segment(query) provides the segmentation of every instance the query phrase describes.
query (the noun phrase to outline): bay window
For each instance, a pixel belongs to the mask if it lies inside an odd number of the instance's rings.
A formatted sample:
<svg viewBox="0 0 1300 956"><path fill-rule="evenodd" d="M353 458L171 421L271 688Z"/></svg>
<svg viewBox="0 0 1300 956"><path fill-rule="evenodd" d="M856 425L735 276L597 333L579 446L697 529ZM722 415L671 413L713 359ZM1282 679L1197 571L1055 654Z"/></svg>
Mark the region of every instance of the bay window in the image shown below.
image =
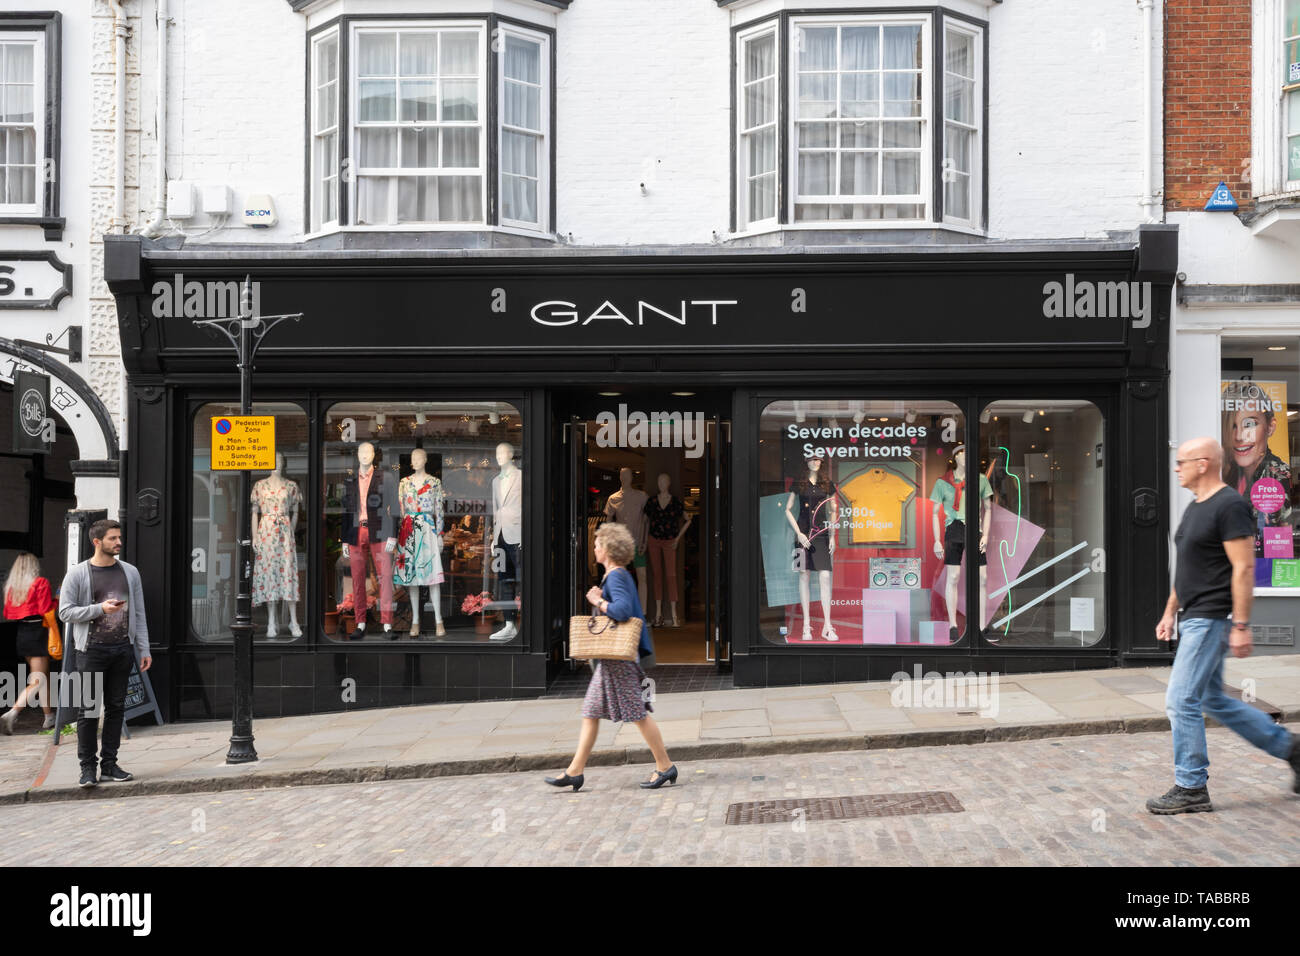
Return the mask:
<svg viewBox="0 0 1300 956"><path fill-rule="evenodd" d="M818 225L954 222L974 228L982 226L983 31L980 25L931 10L870 16L797 16L773 19L736 32L736 230L741 232L783 224Z"/></svg>
<svg viewBox="0 0 1300 956"><path fill-rule="evenodd" d="M15 12L0 15L0 223L42 226L47 240L60 240L65 221L59 214L58 162L59 158L61 47L61 14L54 12L23 13Z"/></svg>
<svg viewBox="0 0 1300 956"><path fill-rule="evenodd" d="M310 229L314 232L333 226L383 228L505 226L535 231L550 230L551 48L548 34L485 18L384 21L357 21L344 17L342 24L320 31L311 41Z"/></svg>

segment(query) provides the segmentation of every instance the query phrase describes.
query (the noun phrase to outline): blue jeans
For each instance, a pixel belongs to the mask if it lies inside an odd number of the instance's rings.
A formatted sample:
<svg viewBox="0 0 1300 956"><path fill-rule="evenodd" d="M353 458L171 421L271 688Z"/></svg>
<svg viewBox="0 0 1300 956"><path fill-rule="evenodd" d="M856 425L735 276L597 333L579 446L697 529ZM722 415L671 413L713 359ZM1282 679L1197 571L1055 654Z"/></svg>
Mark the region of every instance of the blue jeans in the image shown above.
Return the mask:
<svg viewBox="0 0 1300 956"><path fill-rule="evenodd" d="M1194 790L1206 786L1209 764L1203 715L1209 716L1275 757L1288 759L1292 741L1291 733L1259 709L1225 694L1222 685L1222 662L1229 649L1230 620L1196 618L1180 621L1180 640L1166 696L1166 711L1171 721L1175 763L1175 781L1178 786Z"/></svg>

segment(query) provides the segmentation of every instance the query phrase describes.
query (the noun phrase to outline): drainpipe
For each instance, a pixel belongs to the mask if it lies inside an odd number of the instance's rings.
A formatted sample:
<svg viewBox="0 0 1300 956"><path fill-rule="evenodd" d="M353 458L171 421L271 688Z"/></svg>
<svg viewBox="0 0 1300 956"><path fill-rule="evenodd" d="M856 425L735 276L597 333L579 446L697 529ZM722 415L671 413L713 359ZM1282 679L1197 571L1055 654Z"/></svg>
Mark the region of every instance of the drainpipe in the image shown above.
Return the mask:
<svg viewBox="0 0 1300 956"><path fill-rule="evenodd" d="M166 168L167 146L167 89L168 0L156 0L157 32L157 104L156 109L157 139L156 201L153 215L140 232L147 237L156 237L164 231L167 179Z"/></svg>
<svg viewBox="0 0 1300 956"><path fill-rule="evenodd" d="M1136 0L1143 19L1142 36L1143 78L1142 84L1143 106L1143 194L1142 198L1143 214L1145 222L1158 222L1163 218L1159 213L1158 188L1156 182L1156 165L1154 155L1155 129L1155 118L1153 106L1154 84L1152 61L1159 51L1154 49L1154 14L1155 0Z"/></svg>
<svg viewBox="0 0 1300 956"><path fill-rule="evenodd" d="M115 46L115 130L114 153L114 212L111 227L116 232L125 232L127 228L125 186L125 161L126 61L126 41L130 31L121 0L110 0L113 9Z"/></svg>

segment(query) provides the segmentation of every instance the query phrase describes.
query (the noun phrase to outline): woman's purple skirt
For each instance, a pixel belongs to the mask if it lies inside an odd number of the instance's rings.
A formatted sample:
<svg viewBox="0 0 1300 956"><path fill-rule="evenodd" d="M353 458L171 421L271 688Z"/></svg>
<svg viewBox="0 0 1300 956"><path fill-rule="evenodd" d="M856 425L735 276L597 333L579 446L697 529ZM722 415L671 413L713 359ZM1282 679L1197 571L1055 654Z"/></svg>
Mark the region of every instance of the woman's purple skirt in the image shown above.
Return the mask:
<svg viewBox="0 0 1300 956"><path fill-rule="evenodd" d="M638 662L618 660L598 660L593 662L596 667L585 696L581 713L584 718L606 719L617 722L636 722L644 719L654 708L643 699L642 681L646 678Z"/></svg>

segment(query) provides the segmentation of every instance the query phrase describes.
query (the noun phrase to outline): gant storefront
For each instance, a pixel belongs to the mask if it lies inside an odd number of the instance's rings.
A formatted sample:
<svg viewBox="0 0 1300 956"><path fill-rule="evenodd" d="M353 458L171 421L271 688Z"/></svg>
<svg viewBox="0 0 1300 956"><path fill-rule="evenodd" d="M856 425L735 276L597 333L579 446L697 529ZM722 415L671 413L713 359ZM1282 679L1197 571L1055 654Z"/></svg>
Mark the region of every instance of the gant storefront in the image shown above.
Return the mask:
<svg viewBox="0 0 1300 956"><path fill-rule="evenodd" d="M234 350L198 322L239 310L238 283L251 276L257 314L303 313L268 333L256 360L254 413L276 418L276 468L253 474L254 717L359 707L534 696L567 671L567 622L598 575L589 542L603 520L627 523L641 547L634 566L654 628L658 662L730 670L738 687L888 678L901 669L1032 671L1167 661L1153 631L1167 589L1168 315L1177 232L1157 226L1124 241L786 252L725 249L365 252L294 247L166 249L131 236L106 239L107 278L116 297L130 385L127 543L144 576L155 642L155 686L169 719L230 715L238 474L211 469L212 421L239 411Z"/></svg>

